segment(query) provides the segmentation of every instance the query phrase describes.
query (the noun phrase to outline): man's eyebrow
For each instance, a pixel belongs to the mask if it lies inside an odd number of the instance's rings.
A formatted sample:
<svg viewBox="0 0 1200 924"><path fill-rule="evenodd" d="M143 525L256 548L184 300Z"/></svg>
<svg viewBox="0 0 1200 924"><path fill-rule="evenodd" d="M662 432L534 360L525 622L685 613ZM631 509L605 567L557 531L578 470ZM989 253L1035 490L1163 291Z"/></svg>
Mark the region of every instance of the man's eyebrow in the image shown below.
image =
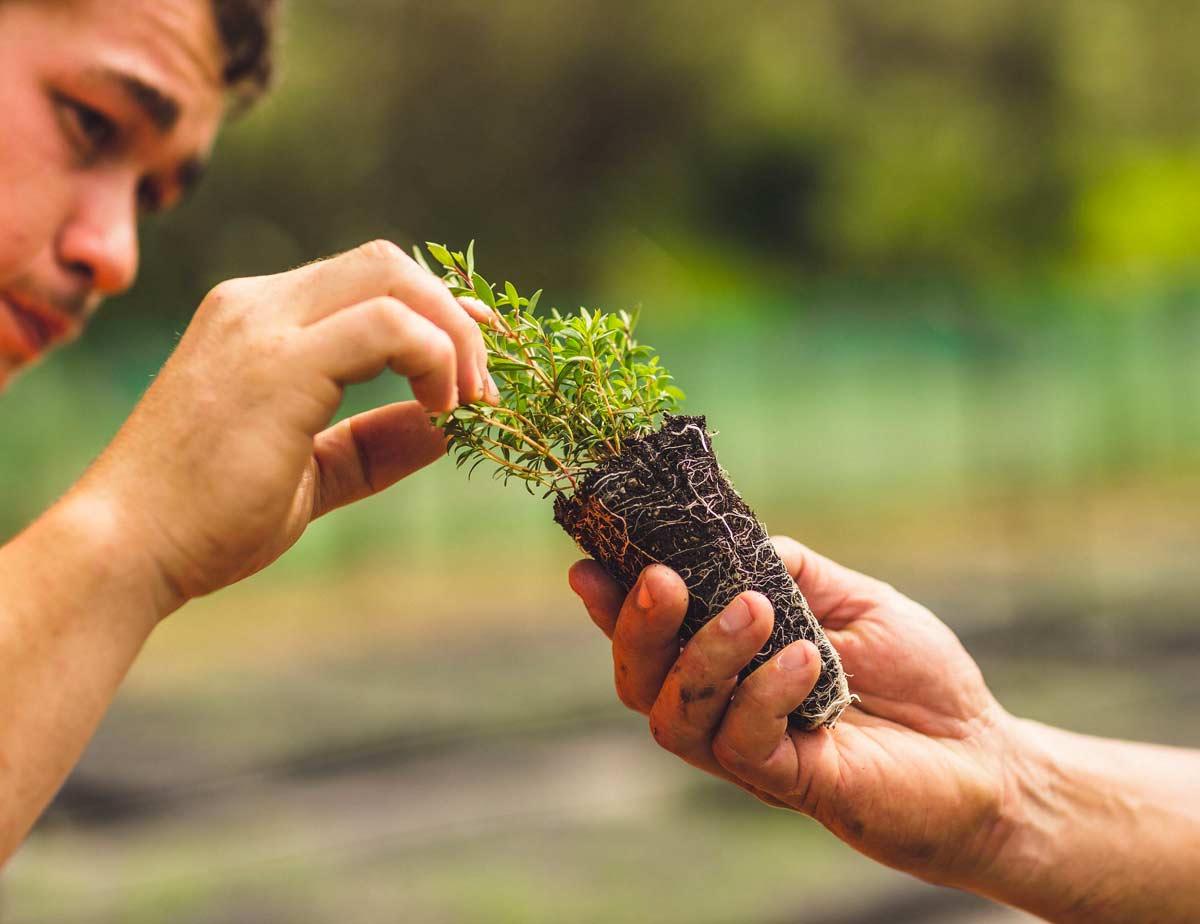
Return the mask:
<svg viewBox="0 0 1200 924"><path fill-rule="evenodd" d="M120 70L105 68L98 71L98 76L120 88L162 134L168 134L178 122L181 112L181 107L177 100L138 77Z"/></svg>

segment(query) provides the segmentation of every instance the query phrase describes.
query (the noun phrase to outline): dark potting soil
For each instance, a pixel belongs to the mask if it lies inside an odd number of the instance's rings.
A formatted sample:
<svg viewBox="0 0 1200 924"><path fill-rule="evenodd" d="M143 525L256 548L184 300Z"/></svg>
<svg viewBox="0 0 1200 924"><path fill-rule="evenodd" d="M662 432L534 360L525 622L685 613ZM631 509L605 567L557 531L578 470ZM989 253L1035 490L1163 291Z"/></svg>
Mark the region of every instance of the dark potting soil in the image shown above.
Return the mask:
<svg viewBox="0 0 1200 924"><path fill-rule="evenodd" d="M741 592L752 590L765 594L775 609L775 625L768 643L743 672L743 677L792 642L805 638L819 647L823 669L815 689L790 718L803 729L834 724L851 700L841 662L769 539L765 528L737 493L716 460L704 417L666 415L662 429L628 442L620 453L587 473L574 496L560 496L555 503L555 520L628 591L646 566L659 562L678 572L690 590L690 602L680 635L685 642Z"/></svg>

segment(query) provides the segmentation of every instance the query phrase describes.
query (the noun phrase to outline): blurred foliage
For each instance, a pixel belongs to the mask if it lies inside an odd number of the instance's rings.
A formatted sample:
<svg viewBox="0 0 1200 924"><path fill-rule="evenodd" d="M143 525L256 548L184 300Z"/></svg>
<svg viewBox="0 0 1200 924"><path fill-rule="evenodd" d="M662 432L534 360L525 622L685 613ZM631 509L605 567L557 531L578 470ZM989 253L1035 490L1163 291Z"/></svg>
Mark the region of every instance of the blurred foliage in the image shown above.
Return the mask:
<svg viewBox="0 0 1200 924"><path fill-rule="evenodd" d="M128 313L179 327L206 287L228 275L270 272L381 235L403 242L475 239L519 284L632 301L669 292L711 296L714 291L785 286L814 275L947 276L978 282L1038 272L1187 271L1195 261L1200 217L1200 57L1195 54L1200 8L1188 0L1101 0L873 3L868 0L751 0L734 8L674 0L645 4L590 0L503 3L310 0L293 3L287 24L284 74L276 94L226 134L209 182L183 214L151 228L143 283L126 304Z"/></svg>

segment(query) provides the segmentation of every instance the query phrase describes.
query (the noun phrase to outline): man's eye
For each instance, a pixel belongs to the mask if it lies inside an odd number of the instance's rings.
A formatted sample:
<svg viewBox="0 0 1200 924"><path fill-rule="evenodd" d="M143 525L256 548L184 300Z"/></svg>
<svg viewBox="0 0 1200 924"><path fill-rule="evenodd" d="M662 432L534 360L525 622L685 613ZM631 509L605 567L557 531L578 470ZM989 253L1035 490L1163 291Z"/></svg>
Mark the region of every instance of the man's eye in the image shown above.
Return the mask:
<svg viewBox="0 0 1200 924"><path fill-rule="evenodd" d="M86 154L93 154L109 148L117 138L117 127L115 122L97 110L85 104L73 99L62 97L60 103L64 112L68 130L75 144Z"/></svg>
<svg viewBox="0 0 1200 924"><path fill-rule="evenodd" d="M145 216L157 214L164 210L163 196L155 184L147 179L138 184L137 193L138 209L140 214Z"/></svg>

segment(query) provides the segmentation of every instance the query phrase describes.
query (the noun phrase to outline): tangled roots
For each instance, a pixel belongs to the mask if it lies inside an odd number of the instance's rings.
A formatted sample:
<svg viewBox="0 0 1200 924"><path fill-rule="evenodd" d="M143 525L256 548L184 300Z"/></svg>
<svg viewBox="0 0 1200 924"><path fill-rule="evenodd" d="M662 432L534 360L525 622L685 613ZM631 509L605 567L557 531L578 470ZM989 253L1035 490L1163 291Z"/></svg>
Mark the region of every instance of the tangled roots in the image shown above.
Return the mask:
<svg viewBox="0 0 1200 924"><path fill-rule="evenodd" d="M555 520L628 591L646 566L659 562L678 572L690 591L689 607L680 633L685 642L741 592L753 589L766 595L775 609L775 625L769 641L742 673L743 677L792 642L805 638L818 646L823 666L815 689L791 717L799 727L833 726L851 699L841 663L761 524L732 486L714 455L704 417L667 415L662 429L626 444L621 453L589 472L573 497L560 496L555 503Z"/></svg>

